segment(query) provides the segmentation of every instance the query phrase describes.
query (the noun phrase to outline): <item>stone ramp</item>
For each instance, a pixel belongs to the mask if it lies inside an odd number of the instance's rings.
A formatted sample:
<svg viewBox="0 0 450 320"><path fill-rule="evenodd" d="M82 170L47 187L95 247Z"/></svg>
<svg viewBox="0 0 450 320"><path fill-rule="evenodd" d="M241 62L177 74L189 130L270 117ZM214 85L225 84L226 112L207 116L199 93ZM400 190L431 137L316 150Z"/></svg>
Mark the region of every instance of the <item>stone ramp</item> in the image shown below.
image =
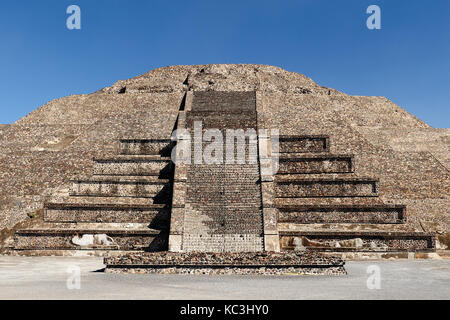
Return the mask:
<svg viewBox="0 0 450 320"><path fill-rule="evenodd" d="M335 176L324 173L323 175L309 176L285 175L275 178L277 196L281 198L300 198L323 197L377 197L378 195L377 187L378 179L367 177L343 176Z"/></svg>
<svg viewBox="0 0 450 320"><path fill-rule="evenodd" d="M120 272L135 273L185 274L247 274L270 275L345 275L344 261L335 257L322 255L318 253L309 251L300 253L290 252L285 253L265 252L214 253L206 252L175 253L169 252L128 254L114 257L108 257L104 259L107 273L116 273Z"/></svg>
<svg viewBox="0 0 450 320"><path fill-rule="evenodd" d="M162 157L158 155L119 155L115 157L105 158L94 158L95 163L93 171L94 175L125 175L130 176L134 175L139 176L154 175L158 175L162 172L169 171L172 169L173 164L171 161L170 157Z"/></svg>
<svg viewBox="0 0 450 320"><path fill-rule="evenodd" d="M174 146L175 146L175 142L169 139L139 139L135 137L133 138L122 138L119 140L120 144L120 149L119 153L122 155L159 155L163 157L169 157Z"/></svg>

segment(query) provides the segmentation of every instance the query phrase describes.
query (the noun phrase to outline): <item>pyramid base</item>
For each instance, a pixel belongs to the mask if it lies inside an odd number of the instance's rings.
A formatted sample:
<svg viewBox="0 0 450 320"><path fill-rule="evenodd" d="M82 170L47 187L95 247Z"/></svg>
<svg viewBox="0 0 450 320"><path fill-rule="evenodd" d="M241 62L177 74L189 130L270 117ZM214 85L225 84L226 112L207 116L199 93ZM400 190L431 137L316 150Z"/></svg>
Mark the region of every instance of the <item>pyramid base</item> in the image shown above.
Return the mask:
<svg viewBox="0 0 450 320"><path fill-rule="evenodd" d="M238 253L208 253L200 252L180 253L166 252L144 253L135 253L105 258L104 262L106 266L105 273L142 273L159 274L234 275L343 275L347 274L344 266L345 262L339 258L323 255L319 253L306 251L293 253L262 252Z"/></svg>

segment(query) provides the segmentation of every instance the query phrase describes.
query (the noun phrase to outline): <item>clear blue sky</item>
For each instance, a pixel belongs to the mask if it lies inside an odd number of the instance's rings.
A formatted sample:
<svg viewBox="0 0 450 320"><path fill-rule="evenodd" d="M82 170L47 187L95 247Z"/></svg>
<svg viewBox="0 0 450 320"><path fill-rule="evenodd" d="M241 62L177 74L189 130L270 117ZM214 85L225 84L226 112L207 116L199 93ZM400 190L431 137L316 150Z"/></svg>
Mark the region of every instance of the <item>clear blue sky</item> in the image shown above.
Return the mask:
<svg viewBox="0 0 450 320"><path fill-rule="evenodd" d="M238 1L192 0L188 1L138 0L40 0L2 0L0 6L0 123L12 123L52 99L72 94L91 93L120 79L127 79L161 66L181 64L236 63L259 63L279 66L288 70L303 73L322 85L334 88L349 94L385 96L434 127L450 128L450 0L421 1L417 0L350 0ZM82 30L71 30L66 29L66 8L73 3L81 7ZM381 7L382 30L366 29L366 7L374 3Z"/></svg>

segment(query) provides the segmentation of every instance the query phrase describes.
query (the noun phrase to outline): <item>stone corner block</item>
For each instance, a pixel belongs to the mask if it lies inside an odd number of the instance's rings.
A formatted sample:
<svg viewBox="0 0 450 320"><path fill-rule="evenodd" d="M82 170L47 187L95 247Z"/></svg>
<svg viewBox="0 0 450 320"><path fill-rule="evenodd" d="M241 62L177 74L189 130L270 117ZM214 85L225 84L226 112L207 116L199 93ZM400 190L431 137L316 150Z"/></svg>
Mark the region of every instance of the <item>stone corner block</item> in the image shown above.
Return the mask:
<svg viewBox="0 0 450 320"><path fill-rule="evenodd" d="M177 165L176 164L174 175L174 181L177 182L186 182L187 180L188 170L187 165L181 164Z"/></svg>
<svg viewBox="0 0 450 320"><path fill-rule="evenodd" d="M280 248L279 235L277 234L267 234L269 235L264 235L264 250L267 251L276 252L280 252Z"/></svg>
<svg viewBox="0 0 450 320"><path fill-rule="evenodd" d="M277 209L275 208L263 208L263 216L264 230L264 234L274 234L278 233L277 228Z"/></svg>
<svg viewBox="0 0 450 320"><path fill-rule="evenodd" d="M182 235L169 234L169 251L174 252L182 252Z"/></svg>
<svg viewBox="0 0 450 320"><path fill-rule="evenodd" d="M183 230L184 214L185 208L181 207L173 207L172 210L171 214L170 227L170 234L182 234Z"/></svg>
<svg viewBox="0 0 450 320"><path fill-rule="evenodd" d="M187 188L185 183L180 182L178 183L174 183L173 190L172 208L176 208L185 207L186 189Z"/></svg>

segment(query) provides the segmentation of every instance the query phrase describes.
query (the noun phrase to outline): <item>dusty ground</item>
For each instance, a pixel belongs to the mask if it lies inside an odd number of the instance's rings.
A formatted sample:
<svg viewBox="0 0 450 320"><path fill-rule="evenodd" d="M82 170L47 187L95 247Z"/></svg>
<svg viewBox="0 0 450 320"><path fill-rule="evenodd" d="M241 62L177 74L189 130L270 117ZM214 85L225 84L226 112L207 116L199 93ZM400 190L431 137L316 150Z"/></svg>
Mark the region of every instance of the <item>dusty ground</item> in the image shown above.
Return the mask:
<svg viewBox="0 0 450 320"><path fill-rule="evenodd" d="M276 277L258 276L191 276L169 275L109 274L96 271L103 268L102 258L52 257L22 257L0 256L0 299L450 299L450 260L409 260L365 262L347 262L348 276L337 277L319 276L280 276ZM378 265L381 277L380 289L368 289L367 284L368 277L367 268L372 265ZM75 274L76 266L80 266L80 289L68 289L67 282L70 276ZM76 278L72 278L71 284L76 285Z"/></svg>

